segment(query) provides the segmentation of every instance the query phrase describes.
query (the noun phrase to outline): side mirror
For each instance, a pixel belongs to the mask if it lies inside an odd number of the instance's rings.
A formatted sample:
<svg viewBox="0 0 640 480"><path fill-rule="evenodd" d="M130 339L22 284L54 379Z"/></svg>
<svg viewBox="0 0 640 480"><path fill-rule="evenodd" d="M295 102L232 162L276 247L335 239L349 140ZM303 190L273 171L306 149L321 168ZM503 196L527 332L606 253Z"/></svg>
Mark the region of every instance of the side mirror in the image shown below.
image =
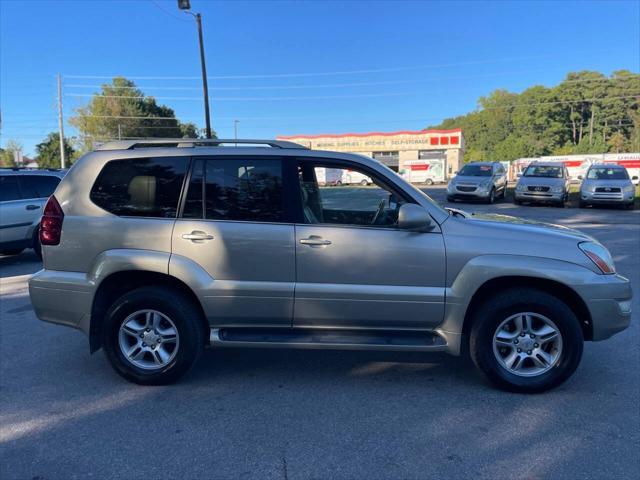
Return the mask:
<svg viewBox="0 0 640 480"><path fill-rule="evenodd" d="M583 176L582 175L578 175L577 179L579 180L583 180Z"/></svg>
<svg viewBox="0 0 640 480"><path fill-rule="evenodd" d="M516 177L519 178L523 175L521 174L523 173L519 172L517 174L516 172Z"/></svg>
<svg viewBox="0 0 640 480"><path fill-rule="evenodd" d="M632 180L638 180L639 177L638 176L634 176L633 175Z"/></svg>
<svg viewBox="0 0 640 480"><path fill-rule="evenodd" d="M434 226L431 218L427 211L422 207L415 204L405 204L400 207L398 217L398 226L400 229L425 232L431 230Z"/></svg>
<svg viewBox="0 0 640 480"><path fill-rule="evenodd" d="M458 173L457 169L456 171L453 172L454 175L457 175Z"/></svg>

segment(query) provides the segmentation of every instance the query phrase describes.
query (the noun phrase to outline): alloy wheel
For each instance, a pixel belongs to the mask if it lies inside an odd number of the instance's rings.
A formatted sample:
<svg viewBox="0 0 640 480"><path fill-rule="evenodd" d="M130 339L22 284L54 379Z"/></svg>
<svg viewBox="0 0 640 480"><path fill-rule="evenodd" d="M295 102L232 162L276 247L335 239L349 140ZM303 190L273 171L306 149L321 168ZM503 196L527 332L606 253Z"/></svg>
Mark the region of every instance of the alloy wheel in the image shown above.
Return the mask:
<svg viewBox="0 0 640 480"><path fill-rule="evenodd" d="M125 359L136 367L147 370L156 370L167 366L176 356L179 346L179 335L176 326L168 316L156 310L148 309L134 312L125 318L119 330L118 341L120 350Z"/></svg>
<svg viewBox="0 0 640 480"><path fill-rule="evenodd" d="M528 312L522 312L510 316L499 325L493 337L493 348L494 354L500 365L509 372L517 376L528 377L538 376L544 374L557 364L561 356L563 343L562 336L559 329L554 322L545 316L538 313Z"/></svg>

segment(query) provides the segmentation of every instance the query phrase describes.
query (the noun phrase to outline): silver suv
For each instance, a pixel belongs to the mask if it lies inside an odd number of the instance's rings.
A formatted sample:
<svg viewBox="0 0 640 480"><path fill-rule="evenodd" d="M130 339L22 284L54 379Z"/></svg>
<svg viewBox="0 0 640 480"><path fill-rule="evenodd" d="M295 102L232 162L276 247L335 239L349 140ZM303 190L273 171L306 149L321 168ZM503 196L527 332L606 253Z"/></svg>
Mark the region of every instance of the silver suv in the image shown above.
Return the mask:
<svg viewBox="0 0 640 480"><path fill-rule="evenodd" d="M452 202L458 200L480 200L491 204L498 198L504 199L506 194L507 186L506 170L500 162L473 162L465 165L449 183L447 189L447 201Z"/></svg>
<svg viewBox="0 0 640 480"><path fill-rule="evenodd" d="M44 205L48 198L55 190L65 172L58 170L33 170L15 168L11 169L0 169L0 255L16 255L20 253L26 248L33 248L37 255L41 255L38 231Z"/></svg>
<svg viewBox="0 0 640 480"><path fill-rule="evenodd" d="M526 392L541 391L560 384L574 372L581 358L584 340L603 340L629 326L632 293L628 280L616 274L611 255L599 242L580 232L565 228L535 225L506 216L478 217L443 208L379 162L358 155L311 150L292 143L272 141L178 140L115 142L85 155L73 166L46 205L40 233L45 265L29 282L31 300L38 318L78 328L88 335L91 353L102 348L118 374L140 384L163 384L179 379L194 363L205 347L274 347L448 352L457 355L468 348L476 365L499 387ZM355 171L373 180L370 187L324 187L317 181L327 169Z"/></svg>
<svg viewBox="0 0 640 480"><path fill-rule="evenodd" d="M582 182L580 189L580 197L579 206L582 208L591 205L601 205L606 204L623 206L629 208L633 208L634 204L636 188L630 179L627 171L625 167L619 165L605 164L593 164L588 170L585 178Z"/></svg>
<svg viewBox="0 0 640 480"><path fill-rule="evenodd" d="M569 195L570 177L568 172L564 164L552 163L533 162L527 167L517 183L514 194L514 203L519 204L524 202L535 203L549 203L554 204L560 207L564 207Z"/></svg>

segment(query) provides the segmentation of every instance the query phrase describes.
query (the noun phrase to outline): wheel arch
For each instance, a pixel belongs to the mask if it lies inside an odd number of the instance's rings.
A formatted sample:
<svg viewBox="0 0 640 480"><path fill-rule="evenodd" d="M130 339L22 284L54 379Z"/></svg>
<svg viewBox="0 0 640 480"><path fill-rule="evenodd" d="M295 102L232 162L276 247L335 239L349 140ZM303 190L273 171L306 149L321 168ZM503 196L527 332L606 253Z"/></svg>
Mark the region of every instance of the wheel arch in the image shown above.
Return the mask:
<svg viewBox="0 0 640 480"><path fill-rule="evenodd" d="M209 328L202 305L194 291L185 283L177 278L168 274L153 271L141 270L125 270L112 273L101 281L95 292L92 305L89 338L91 354L102 348L102 324L105 315L109 308L117 298L141 286L163 286L179 292L191 299L201 312L202 326L205 332L204 338L208 339L207 332Z"/></svg>
<svg viewBox="0 0 640 480"><path fill-rule="evenodd" d="M593 340L593 328L591 315L584 301L577 292L565 284L552 279L530 276L508 275L490 279L483 283L474 293L467 307L464 318L462 333L467 339L471 330L474 314L482 304L490 300L492 296L507 289L516 287L533 288L549 293L567 304L579 320L584 339Z"/></svg>

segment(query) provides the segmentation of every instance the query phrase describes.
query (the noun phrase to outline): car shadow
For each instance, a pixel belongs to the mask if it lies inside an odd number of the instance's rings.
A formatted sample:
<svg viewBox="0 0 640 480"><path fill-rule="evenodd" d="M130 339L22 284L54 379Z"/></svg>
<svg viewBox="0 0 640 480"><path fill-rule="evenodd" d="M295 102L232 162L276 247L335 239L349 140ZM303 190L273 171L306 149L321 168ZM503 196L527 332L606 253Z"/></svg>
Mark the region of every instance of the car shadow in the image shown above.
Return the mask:
<svg viewBox="0 0 640 480"><path fill-rule="evenodd" d="M18 255L14 255L8 256L0 255L0 278L5 278L24 275L30 275L36 272L42 268L42 263L33 250L29 249Z"/></svg>

